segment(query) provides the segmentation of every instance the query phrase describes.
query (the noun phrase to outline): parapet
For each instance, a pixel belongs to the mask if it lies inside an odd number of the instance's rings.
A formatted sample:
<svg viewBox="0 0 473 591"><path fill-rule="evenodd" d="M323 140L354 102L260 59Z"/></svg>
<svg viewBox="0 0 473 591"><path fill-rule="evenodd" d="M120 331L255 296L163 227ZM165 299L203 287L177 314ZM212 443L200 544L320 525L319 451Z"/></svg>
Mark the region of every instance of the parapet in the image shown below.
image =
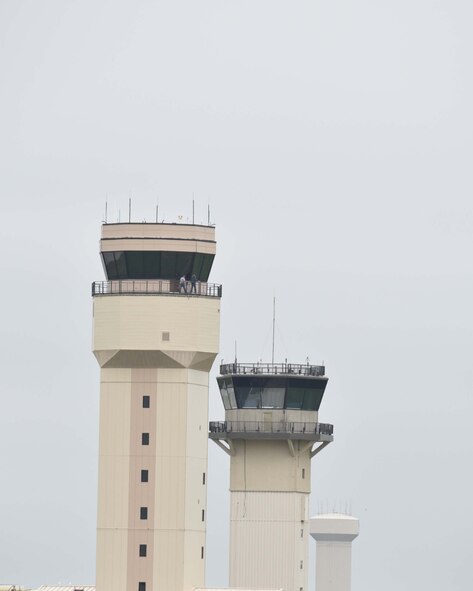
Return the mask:
<svg viewBox="0 0 473 591"><path fill-rule="evenodd" d="M317 541L337 541L346 542L353 541L359 534L359 520L351 516L339 513L329 513L325 514L320 514L310 519L310 535Z"/></svg>

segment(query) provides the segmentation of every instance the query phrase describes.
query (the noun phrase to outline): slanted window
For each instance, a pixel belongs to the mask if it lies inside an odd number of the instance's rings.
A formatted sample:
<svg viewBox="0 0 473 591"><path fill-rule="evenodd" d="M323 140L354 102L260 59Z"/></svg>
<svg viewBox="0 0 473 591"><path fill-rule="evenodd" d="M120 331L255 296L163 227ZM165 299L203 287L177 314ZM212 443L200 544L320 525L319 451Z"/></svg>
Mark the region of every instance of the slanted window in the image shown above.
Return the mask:
<svg viewBox="0 0 473 591"><path fill-rule="evenodd" d="M149 433L142 433L142 445L146 446L150 444L149 443L150 438Z"/></svg>
<svg viewBox="0 0 473 591"><path fill-rule="evenodd" d="M138 587L138 591L146 591L146 583L144 582L139 582Z"/></svg>
<svg viewBox="0 0 473 591"><path fill-rule="evenodd" d="M140 519L143 520L147 520L148 518L148 507L140 507Z"/></svg>
<svg viewBox="0 0 473 591"><path fill-rule="evenodd" d="M142 402L143 408L150 408L150 396L148 395L144 395L143 398Z"/></svg>
<svg viewBox="0 0 473 591"><path fill-rule="evenodd" d="M141 470L141 482L148 482L149 474L148 470Z"/></svg>
<svg viewBox="0 0 473 591"><path fill-rule="evenodd" d="M139 556L142 557L146 557L147 555L147 545L145 544L140 544L139 547Z"/></svg>

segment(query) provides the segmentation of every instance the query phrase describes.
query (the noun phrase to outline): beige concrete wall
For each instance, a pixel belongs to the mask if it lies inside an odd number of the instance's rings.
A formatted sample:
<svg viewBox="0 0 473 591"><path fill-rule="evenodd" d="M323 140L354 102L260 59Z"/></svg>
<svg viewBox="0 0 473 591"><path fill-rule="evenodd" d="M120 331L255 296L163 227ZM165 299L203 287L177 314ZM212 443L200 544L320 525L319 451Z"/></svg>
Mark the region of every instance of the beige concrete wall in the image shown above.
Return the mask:
<svg viewBox="0 0 473 591"><path fill-rule="evenodd" d="M246 588L282 588L286 591L307 590L308 560L308 494L303 493L273 492L231 492L230 532L230 586Z"/></svg>
<svg viewBox="0 0 473 591"><path fill-rule="evenodd" d="M144 238L148 239L152 238L189 240L192 239L206 241L215 241L215 228L210 226L194 225L189 224L141 223L120 223L116 224L103 224L101 228L101 235L102 239L137 238Z"/></svg>
<svg viewBox="0 0 473 591"><path fill-rule="evenodd" d="M292 455L286 440L232 440L235 453L231 456L230 491L253 491L296 492L310 493L310 476L311 465L309 449L302 453L298 451L308 444L304 441L293 441L296 454Z"/></svg>
<svg viewBox="0 0 473 591"><path fill-rule="evenodd" d="M98 530L97 543L97 591L125 591L137 589L140 581L147 581L147 590L188 591L194 586L205 584L206 487L203 483L203 473L207 474L208 372L178 369L106 369L102 371L101 400ZM148 507L148 521L139 520L139 509L142 505ZM142 395L150 395L150 409L142 409ZM141 469L149 469L149 483L141 483ZM147 544L147 558L139 557L139 544ZM140 435L149 432L150 444L142 447ZM204 547L204 559L200 554Z"/></svg>
<svg viewBox="0 0 473 591"><path fill-rule="evenodd" d="M151 296L100 296L94 298L93 350L101 367L110 366L110 360L122 352L139 352L138 356L129 354L128 359L123 356L119 359L121 367L126 367L126 363L133 363L132 366L169 367L194 367L201 364L197 369L209 370L218 351L219 342L220 300L216 298L157 295Z"/></svg>
<svg viewBox="0 0 473 591"><path fill-rule="evenodd" d="M352 542L333 542L317 541L316 548L316 591L350 591L351 587L351 562Z"/></svg>
<svg viewBox="0 0 473 591"><path fill-rule="evenodd" d="M196 252L206 254L215 254L216 250L215 235L215 228L202 226L171 224L124 224L107 224L102 226L102 236L100 247L102 252L117 251L160 251L183 252Z"/></svg>

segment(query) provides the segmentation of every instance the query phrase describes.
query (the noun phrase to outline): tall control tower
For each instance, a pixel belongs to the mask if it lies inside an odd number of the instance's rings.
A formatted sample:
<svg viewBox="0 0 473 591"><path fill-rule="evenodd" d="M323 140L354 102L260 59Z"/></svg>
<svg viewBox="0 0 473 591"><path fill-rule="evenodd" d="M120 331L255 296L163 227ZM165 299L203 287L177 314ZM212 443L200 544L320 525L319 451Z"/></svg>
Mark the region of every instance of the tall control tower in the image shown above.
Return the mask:
<svg viewBox="0 0 473 591"><path fill-rule="evenodd" d="M93 350L101 369L98 517L97 532L97 591L186 591L204 584L206 504L208 394L208 375L218 350L221 287L207 282L216 250L214 227L196 225L124 223L103 225L100 250L107 281L93 283Z"/></svg>
<svg viewBox="0 0 473 591"><path fill-rule="evenodd" d="M230 525L230 586L245 588L282 588L286 591L307 591L308 579L309 501L311 474L311 459L333 440L333 425L318 423L318 412L328 380L323 366L284 364L234 364L221 365L217 380L225 410L225 422L210 422L210 437L230 455L230 490L231 494Z"/></svg>

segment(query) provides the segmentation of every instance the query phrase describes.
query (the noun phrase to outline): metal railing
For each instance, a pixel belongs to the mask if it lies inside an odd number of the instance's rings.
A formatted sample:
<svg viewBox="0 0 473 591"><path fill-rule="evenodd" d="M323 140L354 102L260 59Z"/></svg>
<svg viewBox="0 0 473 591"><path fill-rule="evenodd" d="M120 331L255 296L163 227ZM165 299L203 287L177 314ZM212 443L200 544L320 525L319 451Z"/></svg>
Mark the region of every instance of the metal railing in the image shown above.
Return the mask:
<svg viewBox="0 0 473 591"><path fill-rule="evenodd" d="M95 282L92 283L92 296L115 295L153 295L157 294L180 295L212 297L222 297L222 286L218 284L214 284L203 282L197 282L194 290L190 281L186 282L186 288L181 287L178 280L160 279L152 279L148 280L115 280Z"/></svg>
<svg viewBox="0 0 473 591"><path fill-rule="evenodd" d="M220 367L220 375L243 374L269 374L273 375L278 374L289 374L305 376L325 376L325 366L309 365L286 363L279 364L259 363L254 364L238 363L234 363L230 364L222 364Z"/></svg>
<svg viewBox="0 0 473 591"><path fill-rule="evenodd" d="M289 434L294 433L323 435L333 435L334 427L330 424L309 422L259 421L223 421L221 422L209 422L209 429L210 433L274 433Z"/></svg>

